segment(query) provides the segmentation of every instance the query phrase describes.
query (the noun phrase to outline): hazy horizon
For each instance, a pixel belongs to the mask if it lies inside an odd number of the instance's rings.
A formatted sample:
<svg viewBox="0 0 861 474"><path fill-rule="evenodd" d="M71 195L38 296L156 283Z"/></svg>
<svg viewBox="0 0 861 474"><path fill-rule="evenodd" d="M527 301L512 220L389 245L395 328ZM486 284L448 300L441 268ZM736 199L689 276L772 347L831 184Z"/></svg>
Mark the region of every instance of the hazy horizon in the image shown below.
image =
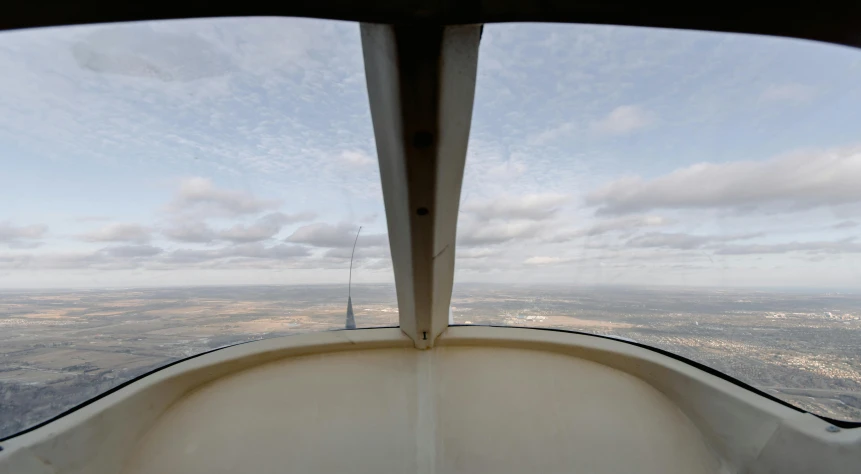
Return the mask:
<svg viewBox="0 0 861 474"><path fill-rule="evenodd" d="M861 289L855 288L787 286L778 287L760 286L720 286L698 285L646 284L595 283L569 284L556 282L509 282L499 283L483 281L459 281L454 284L454 292L460 287L474 287L550 289L555 290L604 288L611 289L658 290L676 291L689 289L694 290L766 292L781 293L794 293L803 292L821 294L837 293L848 295L861 295ZM1 287L0 293L32 292L93 291L110 291L144 289L203 289L265 287L333 287L342 288L347 291L347 283L292 283L288 284L274 283L261 284L257 283L231 283L225 284L151 285L147 286L125 285L109 286L25 287ZM354 288L387 286L394 287L396 283L392 282L371 282L353 283Z"/></svg>

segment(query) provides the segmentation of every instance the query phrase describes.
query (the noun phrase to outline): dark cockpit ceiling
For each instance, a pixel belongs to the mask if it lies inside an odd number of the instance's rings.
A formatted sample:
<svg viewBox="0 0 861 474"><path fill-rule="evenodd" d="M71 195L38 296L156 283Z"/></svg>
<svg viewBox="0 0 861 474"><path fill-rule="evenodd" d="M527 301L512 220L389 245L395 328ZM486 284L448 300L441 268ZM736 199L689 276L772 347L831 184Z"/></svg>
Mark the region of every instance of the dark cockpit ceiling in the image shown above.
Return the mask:
<svg viewBox="0 0 861 474"><path fill-rule="evenodd" d="M861 2L833 0L779 2L759 0L708 2L661 0L366 0L308 0L275 2L264 0L244 0L240 2L212 2L200 0L152 0L145 2L121 2L114 0L82 0L74 2L50 0L31 2L7 2L0 16L0 29L7 29L74 24L199 17L250 16L296 16L377 23L442 25L502 22L562 22L608 24L705 30L774 35L817 40L861 47Z"/></svg>

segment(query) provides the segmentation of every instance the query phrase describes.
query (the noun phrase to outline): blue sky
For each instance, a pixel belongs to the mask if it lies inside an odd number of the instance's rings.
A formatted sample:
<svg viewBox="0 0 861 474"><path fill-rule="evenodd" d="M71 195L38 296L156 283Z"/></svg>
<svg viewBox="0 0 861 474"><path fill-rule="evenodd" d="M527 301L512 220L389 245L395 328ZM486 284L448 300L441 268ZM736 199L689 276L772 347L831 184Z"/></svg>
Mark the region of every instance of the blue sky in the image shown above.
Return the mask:
<svg viewBox="0 0 861 474"><path fill-rule="evenodd" d="M854 288L861 284L861 185L861 51L805 41L741 35L585 25L504 24L486 26L481 45L475 107L458 232L457 282L596 283ZM248 283L344 283L352 236L362 224L355 282L381 282L393 280L357 24L316 20L255 18L194 20L29 30L0 34L0 160L0 288L140 286Z"/></svg>

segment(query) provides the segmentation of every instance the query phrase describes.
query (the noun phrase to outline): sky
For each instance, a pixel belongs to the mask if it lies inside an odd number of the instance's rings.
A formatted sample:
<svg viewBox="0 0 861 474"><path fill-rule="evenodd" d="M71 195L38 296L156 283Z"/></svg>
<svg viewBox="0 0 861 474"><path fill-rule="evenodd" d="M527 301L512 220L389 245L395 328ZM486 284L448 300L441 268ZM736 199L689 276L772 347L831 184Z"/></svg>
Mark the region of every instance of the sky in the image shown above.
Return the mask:
<svg viewBox="0 0 861 474"><path fill-rule="evenodd" d="M480 51L475 103L458 227L456 283L608 284L859 289L861 279L861 51L835 45L761 36L591 25L505 24L485 26ZM310 19L241 18L168 21L0 32L0 258L0 288L88 288L173 285L346 283L351 245L361 225L353 282L393 282L383 204L357 24Z"/></svg>

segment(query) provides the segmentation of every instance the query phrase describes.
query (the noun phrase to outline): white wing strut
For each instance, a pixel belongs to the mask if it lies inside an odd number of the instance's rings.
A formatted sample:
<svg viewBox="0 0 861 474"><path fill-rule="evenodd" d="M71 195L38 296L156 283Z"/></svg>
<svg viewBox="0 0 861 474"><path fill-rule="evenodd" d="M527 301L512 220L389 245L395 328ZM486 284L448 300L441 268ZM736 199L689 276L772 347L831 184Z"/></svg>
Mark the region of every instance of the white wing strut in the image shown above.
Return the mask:
<svg viewBox="0 0 861 474"><path fill-rule="evenodd" d="M436 338L447 327L454 271L456 228L464 167L472 113L481 25L441 27L437 26L362 24L361 28L366 77L380 169L402 330L413 339L417 348L431 348Z"/></svg>

